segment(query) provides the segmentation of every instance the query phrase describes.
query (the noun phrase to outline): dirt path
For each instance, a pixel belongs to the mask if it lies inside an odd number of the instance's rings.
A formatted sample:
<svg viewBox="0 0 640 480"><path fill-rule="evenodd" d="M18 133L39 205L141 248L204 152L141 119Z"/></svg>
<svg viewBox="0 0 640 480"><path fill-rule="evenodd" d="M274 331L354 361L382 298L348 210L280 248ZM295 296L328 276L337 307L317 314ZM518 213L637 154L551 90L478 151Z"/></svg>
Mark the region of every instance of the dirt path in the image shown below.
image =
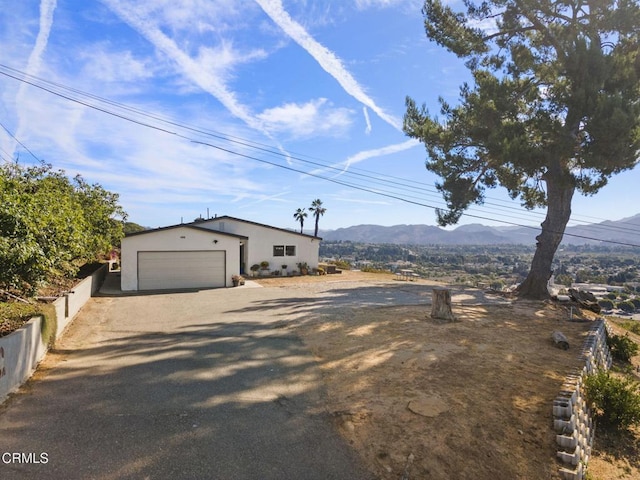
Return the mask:
<svg viewBox="0 0 640 480"><path fill-rule="evenodd" d="M312 350L320 365L329 394L329 407L342 434L358 450L372 470L382 479L541 479L558 478L555 457L555 434L550 427L552 403L566 374L580 365L579 354L589 323L568 322L566 309L552 304L509 302L502 298L486 296L478 290L453 290L454 311L460 321L443 325L429 318L431 284L420 282L404 284L378 276L361 280L354 274L330 285L315 279L287 288L303 288L317 291L320 299L330 296L333 308L321 307L292 326ZM572 349L565 351L555 348L550 333L559 328L569 339ZM287 279L259 281L270 286L286 285Z"/></svg>

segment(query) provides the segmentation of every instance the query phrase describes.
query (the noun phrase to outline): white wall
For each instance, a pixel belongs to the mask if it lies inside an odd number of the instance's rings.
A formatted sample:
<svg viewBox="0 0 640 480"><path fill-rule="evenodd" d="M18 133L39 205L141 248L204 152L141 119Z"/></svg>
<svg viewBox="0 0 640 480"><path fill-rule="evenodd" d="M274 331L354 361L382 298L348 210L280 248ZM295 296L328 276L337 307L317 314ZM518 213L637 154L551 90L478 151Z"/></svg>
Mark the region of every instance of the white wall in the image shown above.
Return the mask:
<svg viewBox="0 0 640 480"><path fill-rule="evenodd" d="M8 394L15 390L25 381L29 378L36 367L47 351L47 347L42 343L41 334L42 317L34 317L22 327L16 331L0 339L0 404Z"/></svg>
<svg viewBox="0 0 640 480"><path fill-rule="evenodd" d="M138 289L137 266L138 251L202 251L207 250L218 251L222 250L226 251L226 286L232 286L231 276L239 274L240 266L240 239L222 234L213 234L184 226L184 227L170 228L123 238L121 246L121 290L126 291L134 291Z"/></svg>
<svg viewBox="0 0 640 480"><path fill-rule="evenodd" d="M259 264L263 261L268 261L272 270L280 270L283 264L288 265L287 272L297 269L297 263L306 262L310 268L318 268L319 239L290 232L226 218L220 218L198 223L199 227L209 228L248 237L245 247L247 257L246 264L247 274L252 264ZM294 245L296 249L296 256L273 257L273 245Z"/></svg>

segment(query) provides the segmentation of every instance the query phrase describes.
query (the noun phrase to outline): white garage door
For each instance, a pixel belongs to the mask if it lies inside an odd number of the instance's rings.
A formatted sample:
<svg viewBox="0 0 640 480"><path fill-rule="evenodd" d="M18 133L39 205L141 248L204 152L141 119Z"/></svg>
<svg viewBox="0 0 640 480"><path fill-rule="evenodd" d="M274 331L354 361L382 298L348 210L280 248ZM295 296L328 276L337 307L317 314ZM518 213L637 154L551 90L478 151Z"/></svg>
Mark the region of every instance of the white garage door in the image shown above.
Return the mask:
<svg viewBox="0 0 640 480"><path fill-rule="evenodd" d="M138 253L138 290L144 290L225 287L225 263L226 256L225 251L147 251Z"/></svg>

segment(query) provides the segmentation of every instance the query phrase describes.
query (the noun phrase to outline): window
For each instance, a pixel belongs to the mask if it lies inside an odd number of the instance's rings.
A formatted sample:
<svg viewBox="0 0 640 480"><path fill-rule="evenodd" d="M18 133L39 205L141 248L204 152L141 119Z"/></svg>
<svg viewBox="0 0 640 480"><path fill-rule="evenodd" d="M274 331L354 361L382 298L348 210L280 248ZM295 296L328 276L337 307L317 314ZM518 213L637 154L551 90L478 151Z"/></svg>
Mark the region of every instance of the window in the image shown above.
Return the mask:
<svg viewBox="0 0 640 480"><path fill-rule="evenodd" d="M291 245L287 245L286 248L286 256L295 256L296 254L296 246Z"/></svg>
<svg viewBox="0 0 640 480"><path fill-rule="evenodd" d="M275 245L277 246L273 246L273 256L276 257L284 256L285 254L285 247L282 245Z"/></svg>

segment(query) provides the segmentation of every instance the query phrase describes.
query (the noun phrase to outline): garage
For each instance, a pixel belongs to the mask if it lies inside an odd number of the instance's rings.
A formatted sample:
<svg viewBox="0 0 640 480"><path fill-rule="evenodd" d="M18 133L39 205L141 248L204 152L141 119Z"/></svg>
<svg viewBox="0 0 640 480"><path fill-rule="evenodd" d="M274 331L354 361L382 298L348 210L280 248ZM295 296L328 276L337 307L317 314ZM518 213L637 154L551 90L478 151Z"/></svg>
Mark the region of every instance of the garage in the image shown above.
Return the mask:
<svg viewBox="0 0 640 480"><path fill-rule="evenodd" d="M138 251L138 290L153 290L225 287L226 283L226 251L219 251L209 250L205 251Z"/></svg>

